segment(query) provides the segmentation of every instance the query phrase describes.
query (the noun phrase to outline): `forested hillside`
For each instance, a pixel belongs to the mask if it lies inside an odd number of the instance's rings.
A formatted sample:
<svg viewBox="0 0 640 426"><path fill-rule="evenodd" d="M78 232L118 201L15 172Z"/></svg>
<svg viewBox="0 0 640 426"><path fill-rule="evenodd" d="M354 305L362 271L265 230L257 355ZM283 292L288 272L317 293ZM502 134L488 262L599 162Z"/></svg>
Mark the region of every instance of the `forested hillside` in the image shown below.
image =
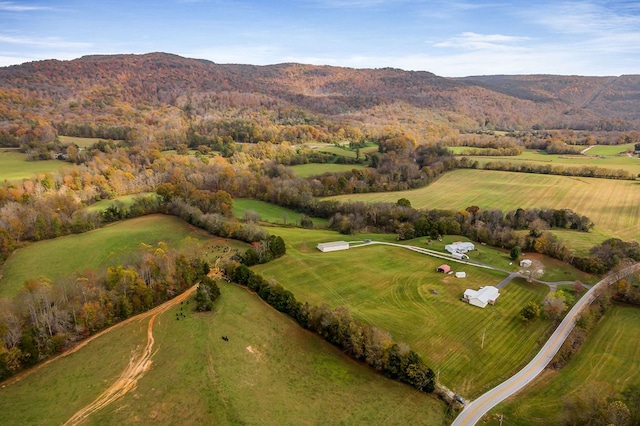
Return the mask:
<svg viewBox="0 0 640 426"><path fill-rule="evenodd" d="M70 61L50 60L0 68L0 145L17 147L20 143L49 142L59 135L98 137L144 142L157 141L169 147L188 142L196 146L198 136L231 136L235 142L328 141L362 135L378 136L392 128L400 128L420 142L436 141L460 132L495 130L564 129L631 131L640 128L640 76L605 77L541 76L445 78L426 72L412 72L395 69L360 69L294 64L263 66L218 64L161 53L142 55L89 56Z"/></svg>

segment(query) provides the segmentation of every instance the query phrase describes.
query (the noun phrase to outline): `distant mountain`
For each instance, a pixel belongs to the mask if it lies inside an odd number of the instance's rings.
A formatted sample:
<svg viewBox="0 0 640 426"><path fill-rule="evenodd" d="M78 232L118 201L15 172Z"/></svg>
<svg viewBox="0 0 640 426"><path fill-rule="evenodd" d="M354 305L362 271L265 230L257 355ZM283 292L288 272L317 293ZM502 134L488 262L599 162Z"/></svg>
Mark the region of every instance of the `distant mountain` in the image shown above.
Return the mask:
<svg viewBox="0 0 640 426"><path fill-rule="evenodd" d="M16 127L54 125L61 122L107 126L148 127L161 125L171 129L185 125L185 118L201 120L237 119L262 120L262 125L284 123L282 116L296 110L296 114L309 124L323 120L356 122L372 128L391 125L413 127L417 132L432 124L459 130L553 128L628 130L640 128L640 76L603 77L553 76L549 75L446 78L427 72L414 72L395 69L358 69L288 63L268 66L221 64L162 53L151 53L143 55L86 56L72 61L47 60L0 68L0 131L16 133Z"/></svg>

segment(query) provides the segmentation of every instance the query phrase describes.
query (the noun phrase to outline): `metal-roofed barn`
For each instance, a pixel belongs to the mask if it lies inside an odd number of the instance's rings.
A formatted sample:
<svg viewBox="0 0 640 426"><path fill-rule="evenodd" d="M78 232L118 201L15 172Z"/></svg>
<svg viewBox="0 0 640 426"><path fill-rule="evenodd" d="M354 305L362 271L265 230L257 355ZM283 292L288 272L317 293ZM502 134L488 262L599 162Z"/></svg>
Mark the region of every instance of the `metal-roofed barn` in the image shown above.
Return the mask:
<svg viewBox="0 0 640 426"><path fill-rule="evenodd" d="M349 249L349 243L348 243L344 241L334 241L336 242L319 243L317 246L318 249L323 252L329 252Z"/></svg>

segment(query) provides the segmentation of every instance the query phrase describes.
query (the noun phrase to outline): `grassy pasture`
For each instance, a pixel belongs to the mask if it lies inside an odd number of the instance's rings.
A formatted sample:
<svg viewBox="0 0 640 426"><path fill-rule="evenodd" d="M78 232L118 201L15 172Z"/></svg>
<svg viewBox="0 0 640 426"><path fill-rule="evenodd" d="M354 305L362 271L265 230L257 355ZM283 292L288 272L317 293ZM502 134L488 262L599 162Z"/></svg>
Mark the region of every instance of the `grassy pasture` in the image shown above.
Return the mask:
<svg viewBox="0 0 640 426"><path fill-rule="evenodd" d="M462 267L452 264L454 270L467 271L468 279L460 279L434 272L442 260L398 248L383 246L372 246L331 253L322 253L315 248L317 243L345 239L345 237L328 231L312 231L277 228L270 231L282 236L287 244L287 255L268 264L255 267L256 271L269 278L273 278L295 294L298 300L315 304L327 303L330 307L347 306L355 318L389 331L396 340L404 341L421 354L434 371L440 371L440 382L466 396L476 396L490 385L495 384L525 362L537 348L539 340L547 333L549 324L543 320L525 327L518 318L519 311L529 300L541 302L548 292L548 287L515 280L503 289L497 304L484 310L459 301L466 288L498 284L506 274L466 266ZM485 345L481 349L482 333L486 328Z"/></svg>
<svg viewBox="0 0 640 426"><path fill-rule="evenodd" d="M237 241L213 237L175 217L160 215L151 215L112 224L83 234L67 236L29 244L15 251L4 264L0 281L0 297L11 297L16 294L26 280L45 276L53 280L89 269L93 269L126 260L127 256L142 243L153 245L163 241L173 248L184 250L193 250L188 240L184 240L189 237L208 250L212 261L216 254L214 249L216 245L227 245L239 249L248 246Z"/></svg>
<svg viewBox="0 0 640 426"><path fill-rule="evenodd" d="M336 173L350 171L354 169L361 170L367 167L365 165L357 164L340 164L310 163L308 164L297 165L291 167L292 169L298 177L306 178L311 176L320 175L324 173Z"/></svg>
<svg viewBox="0 0 640 426"><path fill-rule="evenodd" d="M91 402L106 388L115 381L127 366L132 353L146 342L147 321L136 321L98 338L79 351L58 359L30 374L15 383L10 379L0 387L0 425L31 425L62 424L78 410Z"/></svg>
<svg viewBox="0 0 640 426"><path fill-rule="evenodd" d="M596 146L588 151L583 155L578 154L574 155L566 155L548 154L545 152L534 150L527 150L518 156L466 156L470 159L476 161L482 166L489 162L509 162L515 164L527 163L540 165L541 164L563 165L569 167L593 166L601 168L626 170L636 176L640 173L640 158L634 157L622 156L617 154L626 151L630 146L633 151L633 144L629 145L611 146ZM457 154L461 154L464 150L475 148L459 147L451 148Z"/></svg>
<svg viewBox="0 0 640 426"><path fill-rule="evenodd" d="M414 208L443 209L462 209L475 204L482 209L497 208L506 211L522 208L569 208L590 218L596 225L595 232L603 236L614 236L627 240L640 240L640 182L589 178L584 178L466 169L449 172L429 186L414 190L382 193L354 194L331 197L342 201L388 202L395 203L400 197L408 198Z"/></svg>
<svg viewBox="0 0 640 426"><path fill-rule="evenodd" d="M31 161L26 161L26 155L15 150L9 151L0 151L0 181L10 181L30 178L37 174L57 172L64 167L72 167L71 164L57 160Z"/></svg>
<svg viewBox="0 0 640 426"><path fill-rule="evenodd" d="M257 200L247 199L234 199L234 213L236 217L243 219L246 211L253 211L259 214L262 221L277 224L290 224L299 225L301 214L293 210L270 203ZM328 220L321 218L311 218L315 227L328 227Z"/></svg>
<svg viewBox="0 0 640 426"><path fill-rule="evenodd" d="M62 143L72 143L76 145L81 148L88 148L101 140L107 140L102 138L87 138L83 137L63 136L59 136L59 138ZM116 140L115 143L121 142L120 140Z"/></svg>
<svg viewBox="0 0 640 426"><path fill-rule="evenodd" d="M572 397L588 391L591 388L603 389L610 386L617 393L623 391L630 384L640 384L640 347L637 343L638 335L640 331L640 309L631 306L613 305L569 363L559 372L546 370L531 384L520 393L509 399L488 414L489 421L483 424L498 425L497 414L504 414L505 424L526 426L535 425L563 424L562 415L566 409L564 403L567 396Z"/></svg>
<svg viewBox="0 0 640 426"><path fill-rule="evenodd" d="M412 424L443 425L445 406L433 396L424 394L382 376L344 356L341 351L301 328L288 318L266 305L255 295L233 285L224 284L213 313L194 314L186 304L188 318L176 321L177 306L161 315L155 322L153 364L134 390L88 419L90 424L262 424L269 425L292 424ZM0 424L48 423L62 424L76 411L94 399L101 390L113 382L124 367L133 347L146 341L145 333L147 321L124 326L96 340L71 356L56 361L18 382L0 390ZM222 341L220 335L228 335L229 342Z"/></svg>
<svg viewBox="0 0 640 426"><path fill-rule="evenodd" d="M86 208L91 211L104 211L109 207L119 202L126 208L130 207L134 202L137 197L154 194L150 192L148 193L142 193L123 196L112 199L105 199L90 205Z"/></svg>

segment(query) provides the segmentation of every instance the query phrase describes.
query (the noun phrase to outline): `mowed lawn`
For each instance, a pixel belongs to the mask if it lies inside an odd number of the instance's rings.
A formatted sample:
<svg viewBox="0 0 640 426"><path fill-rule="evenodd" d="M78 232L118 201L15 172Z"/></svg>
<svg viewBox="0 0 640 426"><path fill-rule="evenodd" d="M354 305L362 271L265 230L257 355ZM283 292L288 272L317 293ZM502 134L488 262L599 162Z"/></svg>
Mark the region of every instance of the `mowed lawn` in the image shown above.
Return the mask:
<svg viewBox="0 0 640 426"><path fill-rule="evenodd" d="M337 233L276 228L270 232L282 236L287 244L287 255L267 264L254 267L257 272L275 280L293 293L299 301L319 305L326 302L330 307L347 306L356 320L371 324L391 333L394 339L405 342L421 354L432 369L439 372L440 381L457 392L468 397L476 396L491 385L495 385L528 360L547 331L549 324L544 321L528 326L523 325L517 314L528 301L541 302L549 291L548 287L515 280L502 290L500 298L495 306L483 310L460 301L465 289L497 284L507 275L487 270L452 264L454 270L467 272L468 278L461 279L435 272L442 260L403 249L386 246L370 246L337 252L323 253L316 249L316 243L346 239ZM484 348L482 342L483 332L485 336Z"/></svg>
<svg viewBox="0 0 640 426"><path fill-rule="evenodd" d="M434 396L421 393L408 386L387 379L365 366L353 361L318 336L306 331L243 288L224 283L221 287L222 295L211 313L193 313L194 300L172 309L156 319L154 329L154 344L151 369L141 378L133 390L89 418L88 424L208 424L225 425L248 424L274 425L291 424L377 424L400 425L410 424L445 425L445 405ZM96 340L72 356L58 360L16 383L0 389L0 424L61 424L78 410L96 398L101 391L116 380L136 342L144 346L147 320L121 328ZM178 312L186 313L186 318L175 319ZM228 336L229 342L221 340L222 335Z"/></svg>
<svg viewBox="0 0 640 426"><path fill-rule="evenodd" d="M504 413L504 424L528 426L535 425L564 424L562 414L566 410L565 402L575 396L598 389L604 389L608 386L618 394L631 384L640 385L640 346L637 339L640 334L640 308L631 306L613 305L568 364L559 371L547 370L523 391L492 410L488 417L494 420L485 424L498 425L497 416Z"/></svg>
<svg viewBox="0 0 640 426"><path fill-rule="evenodd" d="M26 160L26 155L17 151L0 151L0 181L7 181L26 179L42 173L50 173L59 171L62 167L73 167L73 165L59 160L29 161Z"/></svg>
<svg viewBox="0 0 640 426"><path fill-rule="evenodd" d="M343 201L390 202L395 203L400 198L408 198L414 208L437 209L462 209L475 204L482 209L498 208L505 212L519 208L568 208L590 218L596 225L595 232L605 236L613 236L626 240L640 240L640 182L589 178L579 178L560 176L466 169L449 172L429 186L414 190L380 193L342 195L329 198Z"/></svg>
<svg viewBox="0 0 640 426"><path fill-rule="evenodd" d="M13 297L22 286L25 280L34 279L43 276L53 280L89 269L94 269L125 261L130 254L142 244L155 245L162 241L172 248L191 250L190 242L208 247L231 245L234 249L243 249L248 246L240 242L214 237L173 216L157 215L151 215L111 224L99 229L82 234L68 236L29 244L13 253L2 267L2 277L0 281L0 297Z"/></svg>
<svg viewBox="0 0 640 426"><path fill-rule="evenodd" d="M246 211L252 211L258 213L262 221L276 224L293 225L299 225L301 214L293 210L270 203L258 200L246 199L234 199L234 215L240 219L244 219ZM328 219L318 218L311 218L315 227L327 227L329 223Z"/></svg>
<svg viewBox="0 0 640 426"><path fill-rule="evenodd" d="M314 163L307 164L303 164L290 167L298 177L306 178L312 176L321 175L325 173L337 173L349 171L354 169L361 170L367 167L366 165L356 164L336 164Z"/></svg>

